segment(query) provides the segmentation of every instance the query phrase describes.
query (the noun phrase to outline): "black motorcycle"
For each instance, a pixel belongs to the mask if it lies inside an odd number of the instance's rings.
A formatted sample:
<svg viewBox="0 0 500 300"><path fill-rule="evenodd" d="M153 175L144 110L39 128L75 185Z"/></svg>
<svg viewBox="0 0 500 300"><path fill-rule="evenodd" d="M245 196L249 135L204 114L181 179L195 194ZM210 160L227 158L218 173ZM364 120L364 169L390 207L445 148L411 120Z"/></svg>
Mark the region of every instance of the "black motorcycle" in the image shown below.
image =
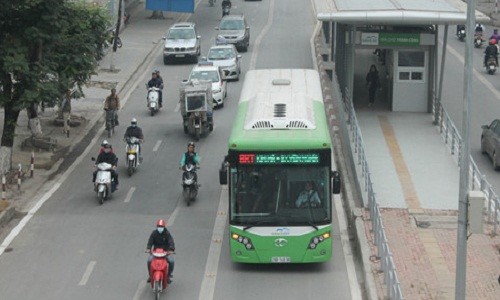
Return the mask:
<svg viewBox="0 0 500 300"><path fill-rule="evenodd" d="M192 164L186 164L183 169L184 171L182 177L183 197L186 202L187 206L190 206L191 202L195 201L198 191L199 183L198 185L197 179L196 166Z"/></svg>

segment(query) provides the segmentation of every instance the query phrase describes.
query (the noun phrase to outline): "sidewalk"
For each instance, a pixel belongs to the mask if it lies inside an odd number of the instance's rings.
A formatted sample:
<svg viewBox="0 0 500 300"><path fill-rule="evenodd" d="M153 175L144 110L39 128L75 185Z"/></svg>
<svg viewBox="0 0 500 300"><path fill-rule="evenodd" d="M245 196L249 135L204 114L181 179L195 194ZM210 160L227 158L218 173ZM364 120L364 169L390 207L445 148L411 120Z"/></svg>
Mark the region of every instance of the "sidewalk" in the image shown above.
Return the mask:
<svg viewBox="0 0 500 300"><path fill-rule="evenodd" d="M48 108L39 115L42 127L43 135L57 140L57 148L53 151L36 151L34 177L29 179L29 171L31 155L31 150L23 151L20 144L31 135L30 131L27 126L28 120L25 110L21 112L16 130L16 135L13 152L13 167L17 168L18 164L22 165L24 176L20 192L15 181L7 183L7 202L0 201L0 227L8 223L11 219L25 213L44 192L52 179L67 168L83 151L100 126L103 126L103 102L112 87L116 88L124 106L124 100L135 86L135 77L147 71L145 62L156 55L160 55L159 51L163 43L162 37L170 25L178 20L187 18L188 14L168 13L166 20L150 19L151 11L144 10L144 2L131 10L131 21L121 33L123 45L114 55L110 52L101 60L98 72L83 89L86 98L72 100L72 118L77 119L82 123L79 127L71 127L69 138L64 135L61 127L55 125L54 120L57 114L57 108ZM3 111L0 111L0 130L3 130ZM111 61L115 65L115 70L110 71Z"/></svg>

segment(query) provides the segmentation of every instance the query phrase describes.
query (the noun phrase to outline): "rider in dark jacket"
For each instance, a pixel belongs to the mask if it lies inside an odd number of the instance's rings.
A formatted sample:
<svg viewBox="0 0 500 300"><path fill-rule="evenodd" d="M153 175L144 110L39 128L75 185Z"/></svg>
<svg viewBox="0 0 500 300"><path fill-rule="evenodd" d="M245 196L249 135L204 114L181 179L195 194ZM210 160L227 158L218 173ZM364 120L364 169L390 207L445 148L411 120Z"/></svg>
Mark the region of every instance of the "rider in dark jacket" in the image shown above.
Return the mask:
<svg viewBox="0 0 500 300"><path fill-rule="evenodd" d="M141 128L137 126L137 122L136 118L133 118L131 122L131 126L128 127L124 135L124 139L126 142L127 138L134 137L140 140L139 145L139 160L142 164L142 149L141 144L144 140L144 136Z"/></svg>
<svg viewBox="0 0 500 300"><path fill-rule="evenodd" d="M225 16L224 9L227 5L229 8L229 10L232 6L232 4L230 0L223 0L221 4L222 10L222 17L224 17Z"/></svg>
<svg viewBox="0 0 500 300"><path fill-rule="evenodd" d="M148 88L155 87L161 90L158 91L159 95L159 103L161 108L162 106L162 90L164 86L163 84L163 80L158 75L159 71L156 71L152 73L152 77L148 82L147 84Z"/></svg>
<svg viewBox="0 0 500 300"><path fill-rule="evenodd" d="M486 66L488 58L490 57L494 57L496 61L496 65L498 66L498 48L496 44L497 42L495 39L491 39L488 46L486 48L484 54L485 52L484 61L484 66Z"/></svg>
<svg viewBox="0 0 500 300"><path fill-rule="evenodd" d="M148 282L150 282L149 273L150 275L150 264L154 256L151 253L153 249L157 248L161 248L166 251L173 252L175 251L175 245L173 237L165 226L165 221L161 219L157 221L157 228L151 234L148 241L147 246L146 252L150 253L147 264L148 272ZM174 260L172 255L167 255L166 259L168 260L169 264L169 271L168 269L169 280L168 278L169 284L172 280L174 267Z"/></svg>
<svg viewBox="0 0 500 300"><path fill-rule="evenodd" d="M118 175L115 170L117 165L118 160L117 156L113 153L111 144L108 143L106 139L101 143L102 150L99 154L95 162L95 165L96 169L93 173L93 177L92 182L95 182L97 173L97 165L100 163L104 162L112 165L113 167L110 172L111 172L111 176L115 184L113 188L112 186L113 191L116 190L119 183L118 179Z"/></svg>

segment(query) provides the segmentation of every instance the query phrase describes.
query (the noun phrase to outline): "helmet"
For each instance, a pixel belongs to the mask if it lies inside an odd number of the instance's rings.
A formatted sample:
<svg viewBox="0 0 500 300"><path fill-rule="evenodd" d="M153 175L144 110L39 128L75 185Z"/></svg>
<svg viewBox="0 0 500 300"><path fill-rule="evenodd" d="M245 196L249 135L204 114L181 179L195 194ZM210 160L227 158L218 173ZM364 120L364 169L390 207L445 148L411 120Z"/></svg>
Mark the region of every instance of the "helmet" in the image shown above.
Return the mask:
<svg viewBox="0 0 500 300"><path fill-rule="evenodd" d="M192 146L195 147L195 143L191 141L191 142L188 143L187 146L188 147Z"/></svg>
<svg viewBox="0 0 500 300"><path fill-rule="evenodd" d="M489 44L491 45L495 45L497 43L496 39L490 39Z"/></svg>
<svg viewBox="0 0 500 300"><path fill-rule="evenodd" d="M162 219L158 219L156 223L157 227L165 227L165 221Z"/></svg>
<svg viewBox="0 0 500 300"><path fill-rule="evenodd" d="M101 145L103 148L111 148L111 144L109 144L107 140L104 140Z"/></svg>
<svg viewBox="0 0 500 300"><path fill-rule="evenodd" d="M133 125L137 125L137 120L138 119L134 118L131 120L131 124Z"/></svg>

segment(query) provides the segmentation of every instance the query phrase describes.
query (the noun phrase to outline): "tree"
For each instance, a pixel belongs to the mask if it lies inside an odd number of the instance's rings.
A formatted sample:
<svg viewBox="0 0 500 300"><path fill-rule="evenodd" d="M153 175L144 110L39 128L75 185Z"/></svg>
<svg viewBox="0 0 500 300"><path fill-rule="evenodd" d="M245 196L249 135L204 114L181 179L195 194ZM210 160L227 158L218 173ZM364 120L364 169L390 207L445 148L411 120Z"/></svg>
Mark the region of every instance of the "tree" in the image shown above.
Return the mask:
<svg viewBox="0 0 500 300"><path fill-rule="evenodd" d="M4 109L4 126L0 146L0 169L5 172L11 168L11 158L15 129L20 111L27 108L30 120L38 120L36 106L42 102L55 106L67 89L75 86L81 91L81 87L95 72L97 65L97 59L103 55L102 46L108 35L109 21L103 8L61 0L18 0L16 1L0 1L0 104ZM37 122L30 121L31 126Z"/></svg>

